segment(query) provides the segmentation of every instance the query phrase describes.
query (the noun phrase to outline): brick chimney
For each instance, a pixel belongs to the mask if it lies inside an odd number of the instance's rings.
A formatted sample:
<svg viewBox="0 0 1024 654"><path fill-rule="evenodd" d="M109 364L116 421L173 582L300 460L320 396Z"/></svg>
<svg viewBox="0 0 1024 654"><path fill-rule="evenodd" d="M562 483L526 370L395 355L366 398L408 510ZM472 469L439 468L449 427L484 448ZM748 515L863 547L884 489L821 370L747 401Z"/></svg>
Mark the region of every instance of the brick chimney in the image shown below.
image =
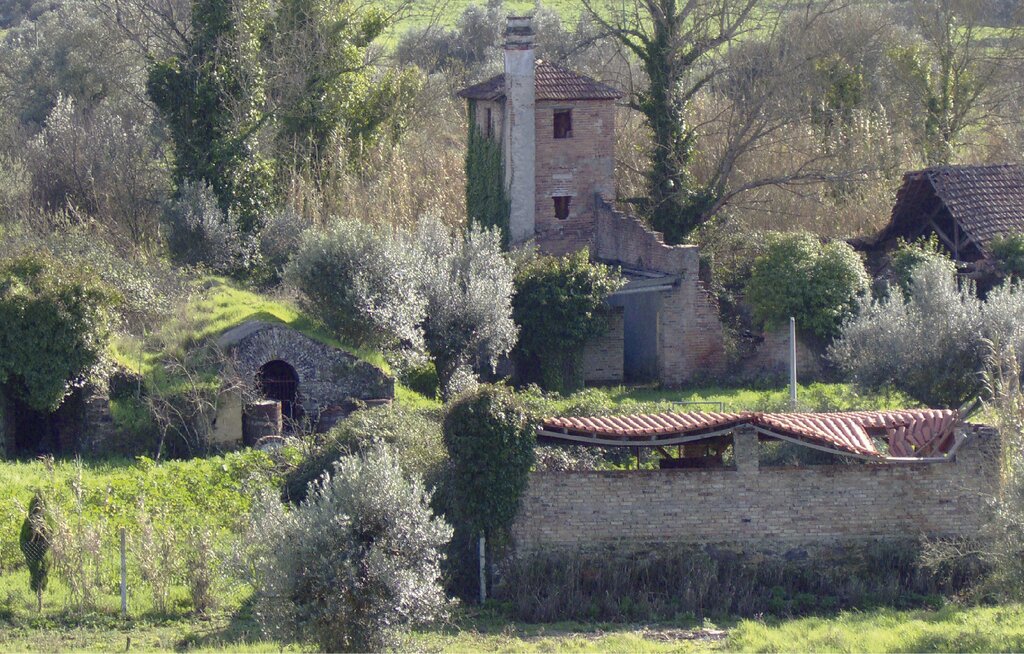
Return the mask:
<svg viewBox="0 0 1024 654"><path fill-rule="evenodd" d="M519 245L533 238L535 233L535 166L536 144L535 109L535 67L534 34L531 16L520 17L508 16L505 33L504 58L504 74L507 118L504 122L505 185L510 201L509 232L510 245Z"/></svg>

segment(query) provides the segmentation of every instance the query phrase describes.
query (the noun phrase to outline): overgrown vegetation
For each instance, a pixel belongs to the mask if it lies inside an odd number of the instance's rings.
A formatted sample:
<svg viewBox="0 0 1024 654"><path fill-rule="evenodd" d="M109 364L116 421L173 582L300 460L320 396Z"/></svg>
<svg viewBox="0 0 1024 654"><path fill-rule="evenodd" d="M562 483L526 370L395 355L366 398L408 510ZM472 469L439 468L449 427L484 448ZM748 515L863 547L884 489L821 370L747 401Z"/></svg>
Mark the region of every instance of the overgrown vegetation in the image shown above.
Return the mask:
<svg viewBox="0 0 1024 654"><path fill-rule="evenodd" d="M625 283L619 272L604 265L590 262L588 249L583 250L561 257L539 256L524 264L516 274L513 316L520 330L516 353L517 371L521 383L540 382L543 388L565 393L581 389L583 385L582 353L585 343L607 331L610 308L606 303L607 297Z"/></svg>
<svg viewBox="0 0 1024 654"><path fill-rule="evenodd" d="M812 565L797 552L788 557L745 558L745 554L721 548L682 545L641 552L629 550L555 551L536 553L510 563L497 590L517 619L546 622L564 620L599 621L669 620L681 615L709 616L770 614L779 617L833 612L845 608L869 608L880 605L904 608L941 605L941 595L956 594L977 579L981 569L976 559L968 559L935 571L925 567L919 557L920 543L909 541L897 543L878 542L842 549L827 565L820 561Z"/></svg>
<svg viewBox="0 0 1024 654"><path fill-rule="evenodd" d="M35 411L48 412L56 410L75 387L82 385L101 361L109 332L114 296L90 270L66 268L44 254L5 261L0 269L0 356L0 384L6 397L19 400Z"/></svg>
<svg viewBox="0 0 1024 654"><path fill-rule="evenodd" d="M442 428L448 459L436 500L437 506L456 529L449 555L452 566L451 578L454 591L464 596L473 596L475 560L473 554L479 536L486 538L489 558L499 554L506 544L534 461L534 431L526 413L513 393L499 386L485 386L461 397L448 408Z"/></svg>

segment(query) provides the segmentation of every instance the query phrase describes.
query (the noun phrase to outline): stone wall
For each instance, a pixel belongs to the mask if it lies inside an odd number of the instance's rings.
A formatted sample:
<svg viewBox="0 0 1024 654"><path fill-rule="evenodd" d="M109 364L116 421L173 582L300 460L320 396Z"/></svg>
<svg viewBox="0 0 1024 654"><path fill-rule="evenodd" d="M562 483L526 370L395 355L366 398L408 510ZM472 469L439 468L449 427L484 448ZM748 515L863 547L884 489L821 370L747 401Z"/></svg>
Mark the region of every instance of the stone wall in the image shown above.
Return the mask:
<svg viewBox="0 0 1024 654"><path fill-rule="evenodd" d="M609 327L605 334L587 343L584 349L583 356L584 380L586 384L619 384L623 383L624 359L624 333L623 314L621 310L616 310L609 318Z"/></svg>
<svg viewBox="0 0 1024 654"><path fill-rule="evenodd" d="M288 363L298 375L298 398L306 415L314 419L325 409L342 406L353 399L360 400L393 399L394 395L394 380L378 368L346 352L321 343L283 325L254 321L250 321L226 332L218 341L219 346L227 353L239 378L249 384L255 385L256 378L262 366L271 361L278 360Z"/></svg>
<svg viewBox="0 0 1024 654"><path fill-rule="evenodd" d="M556 473L532 473L513 532L517 551L525 553L558 548L584 549L606 545L636 546L652 543L728 544L741 547L823 545L878 539L905 539L920 536L974 536L987 520L987 500L996 493L999 475L999 436L992 428L970 426L966 439L952 461L933 463L875 463L789 467L758 467L756 434L744 431L736 433L736 468Z"/></svg>

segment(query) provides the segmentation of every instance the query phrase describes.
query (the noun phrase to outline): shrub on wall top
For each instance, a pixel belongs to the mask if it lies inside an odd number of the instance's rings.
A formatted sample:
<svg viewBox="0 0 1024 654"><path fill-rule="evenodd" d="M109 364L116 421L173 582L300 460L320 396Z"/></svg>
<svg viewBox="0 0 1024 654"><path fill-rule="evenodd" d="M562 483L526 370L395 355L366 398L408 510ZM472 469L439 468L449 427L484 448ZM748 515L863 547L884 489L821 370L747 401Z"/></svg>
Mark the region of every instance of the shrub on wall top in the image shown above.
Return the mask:
<svg viewBox="0 0 1024 654"><path fill-rule="evenodd" d="M795 317L798 327L823 338L831 338L837 334L842 324L856 312L858 301L869 289L869 279L859 255L847 243L836 241L823 245L811 234L803 232L788 234L769 234L766 252L755 260L746 290L746 297L752 306L755 319L770 328L784 324L790 316Z"/></svg>

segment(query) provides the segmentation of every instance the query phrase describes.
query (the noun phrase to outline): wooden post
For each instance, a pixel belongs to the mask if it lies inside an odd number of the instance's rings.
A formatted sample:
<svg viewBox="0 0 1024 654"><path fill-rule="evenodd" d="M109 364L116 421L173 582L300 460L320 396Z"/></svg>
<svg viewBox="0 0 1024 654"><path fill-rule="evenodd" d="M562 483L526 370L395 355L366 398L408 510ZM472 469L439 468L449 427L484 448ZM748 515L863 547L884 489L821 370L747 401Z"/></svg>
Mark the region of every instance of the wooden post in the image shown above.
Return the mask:
<svg viewBox="0 0 1024 654"><path fill-rule="evenodd" d="M795 318L790 316L790 401L792 409L796 411L797 405L797 372L796 349L796 339Z"/></svg>
<svg viewBox="0 0 1024 654"><path fill-rule="evenodd" d="M479 577L480 591L479 593L481 605L485 603L487 594L486 589L486 542L484 533L482 531L479 537Z"/></svg>
<svg viewBox="0 0 1024 654"><path fill-rule="evenodd" d="M126 559L126 532L124 527L120 527L120 576L121 610L122 618L127 618L127 582Z"/></svg>

